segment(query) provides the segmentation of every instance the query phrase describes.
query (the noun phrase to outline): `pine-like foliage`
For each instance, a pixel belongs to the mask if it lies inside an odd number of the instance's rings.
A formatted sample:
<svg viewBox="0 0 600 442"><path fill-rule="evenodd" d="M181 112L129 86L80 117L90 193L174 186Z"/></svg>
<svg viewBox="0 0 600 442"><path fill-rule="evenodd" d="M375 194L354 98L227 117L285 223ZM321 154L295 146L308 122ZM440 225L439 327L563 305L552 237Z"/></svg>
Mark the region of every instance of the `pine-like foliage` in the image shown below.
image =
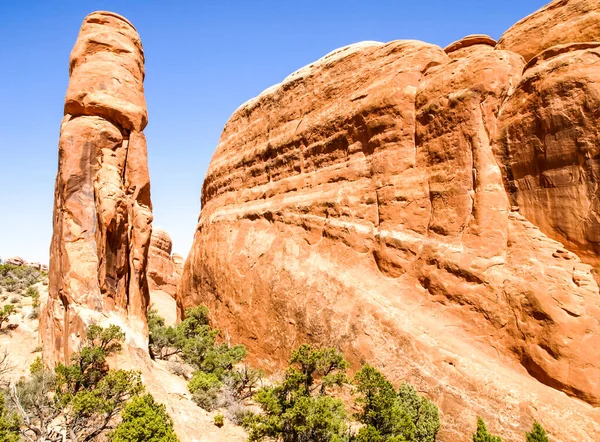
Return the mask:
<svg viewBox="0 0 600 442"><path fill-rule="evenodd" d="M526 434L526 442L550 442L546 432L540 423L534 420L532 431Z"/></svg>
<svg viewBox="0 0 600 442"><path fill-rule="evenodd" d="M478 416L477 423L477 429L473 436L473 442L502 442L501 437L492 435L488 431L486 425L482 418Z"/></svg>
<svg viewBox="0 0 600 442"><path fill-rule="evenodd" d="M178 442L178 438L175 434L173 427L173 422L167 413L164 405L156 403L152 395L147 394L132 399L123 410L121 422L111 434L109 438L111 442Z"/></svg>

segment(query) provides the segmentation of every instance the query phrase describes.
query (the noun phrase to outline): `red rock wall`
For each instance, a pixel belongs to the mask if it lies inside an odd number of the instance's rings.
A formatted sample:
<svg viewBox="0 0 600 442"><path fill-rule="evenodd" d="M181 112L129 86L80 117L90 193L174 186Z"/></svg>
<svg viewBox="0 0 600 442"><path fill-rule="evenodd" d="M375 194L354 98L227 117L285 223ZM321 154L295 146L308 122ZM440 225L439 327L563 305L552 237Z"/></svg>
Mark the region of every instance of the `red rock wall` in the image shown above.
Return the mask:
<svg viewBox="0 0 600 442"><path fill-rule="evenodd" d="M113 314L122 319L119 325L131 328L141 340L147 339L146 312L149 298L146 270L152 218L146 145L143 130L147 123L147 114L143 88L144 70L144 56L140 39L135 29L125 18L109 12L95 12L85 18L70 59L70 79L65 102L65 113L60 130L58 171L56 180L52 245L50 251L49 300L41 315L40 331L45 357L49 363L66 360L84 334L86 325Z"/></svg>
<svg viewBox="0 0 600 442"><path fill-rule="evenodd" d="M179 281L183 270L183 263L180 255L172 254L172 242L171 238L167 232L161 229L154 228L152 232L148 262L148 281L150 291L160 290L175 298Z"/></svg>
<svg viewBox="0 0 600 442"><path fill-rule="evenodd" d="M558 0L511 28L497 46L489 37L473 35L445 49L419 42L363 43L339 50L295 73L236 110L225 127L203 185L201 215L178 295L179 310L206 303L232 341L244 343L261 365L282 368L292 349L304 342L339 346L356 367L368 360L397 381L405 378L431 397L443 410L442 441L468 441L478 414L508 441L521 440L534 419L540 420L556 440L600 441L600 364L600 294L591 266L596 266L596 223L595 122L598 66L595 44L571 45L584 40L600 41L600 28L594 2Z"/></svg>

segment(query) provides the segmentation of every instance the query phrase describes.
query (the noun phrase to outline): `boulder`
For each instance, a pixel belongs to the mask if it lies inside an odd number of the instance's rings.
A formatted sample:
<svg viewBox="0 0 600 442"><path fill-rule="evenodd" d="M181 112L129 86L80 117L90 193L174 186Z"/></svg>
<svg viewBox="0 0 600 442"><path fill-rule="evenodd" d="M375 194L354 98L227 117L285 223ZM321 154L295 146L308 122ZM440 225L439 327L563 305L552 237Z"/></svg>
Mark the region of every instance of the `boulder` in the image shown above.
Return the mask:
<svg viewBox="0 0 600 442"><path fill-rule="evenodd" d="M6 260L5 263L6 264L17 266L22 266L28 263L27 262L27 261L20 257L16 256L15 257L11 257Z"/></svg>

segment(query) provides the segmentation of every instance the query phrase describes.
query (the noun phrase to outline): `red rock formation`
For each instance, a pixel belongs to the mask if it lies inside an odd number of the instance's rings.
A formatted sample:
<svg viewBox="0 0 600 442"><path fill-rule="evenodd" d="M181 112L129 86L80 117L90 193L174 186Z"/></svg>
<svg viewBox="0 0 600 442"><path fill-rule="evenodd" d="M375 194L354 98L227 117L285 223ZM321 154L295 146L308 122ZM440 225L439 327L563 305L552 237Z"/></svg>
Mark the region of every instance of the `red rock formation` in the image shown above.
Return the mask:
<svg viewBox="0 0 600 442"><path fill-rule="evenodd" d="M512 204L518 206L521 213L552 238L559 240L588 263L596 267L600 266L600 191L598 187L600 180L600 136L597 129L600 112L600 66L597 61L600 56L600 42L560 45L546 50L532 59L527 65L520 82L503 107L500 120L501 136L497 151L504 159L513 198Z"/></svg>
<svg viewBox="0 0 600 442"><path fill-rule="evenodd" d="M149 298L146 271L152 219L146 144L142 131L148 122L143 89L144 57L140 39L135 29L124 17L108 12L94 12L85 19L70 57L70 79L65 102L65 116L62 122L59 144L59 163L55 189L54 228L50 253L49 298L41 316L40 329L45 358L51 363L67 359L81 337L86 325L112 315L115 322L134 331L133 336L146 340L146 312Z"/></svg>
<svg viewBox="0 0 600 442"><path fill-rule="evenodd" d="M577 25L591 32L600 22L586 1L556 1L508 31L496 47L488 36L470 36L443 49L420 42L365 43L343 48L298 71L238 109L226 125L203 185L201 215L178 295L179 310L205 302L233 341L242 341L262 364L282 365L292 349L304 342L339 346L356 367L365 360L375 364L395 380L407 379L437 402L443 413L441 441L467 441L479 414L508 441L520 440L535 417L559 440L600 441L600 385L600 295L590 264L596 265L596 134L595 43L548 47L581 39ZM525 47L516 47L509 36L519 33ZM570 16L571 34L558 21Z"/></svg>
<svg viewBox="0 0 600 442"><path fill-rule="evenodd" d="M150 291L160 290L175 298L179 281L183 270L183 261L180 255L172 254L172 241L168 233L161 229L154 228L152 232L148 262L148 280Z"/></svg>
<svg viewBox="0 0 600 442"><path fill-rule="evenodd" d="M527 62L541 52L553 46L567 43L600 41L600 0L554 0L544 7L518 22L505 33L498 42L498 49L509 50L522 55Z"/></svg>

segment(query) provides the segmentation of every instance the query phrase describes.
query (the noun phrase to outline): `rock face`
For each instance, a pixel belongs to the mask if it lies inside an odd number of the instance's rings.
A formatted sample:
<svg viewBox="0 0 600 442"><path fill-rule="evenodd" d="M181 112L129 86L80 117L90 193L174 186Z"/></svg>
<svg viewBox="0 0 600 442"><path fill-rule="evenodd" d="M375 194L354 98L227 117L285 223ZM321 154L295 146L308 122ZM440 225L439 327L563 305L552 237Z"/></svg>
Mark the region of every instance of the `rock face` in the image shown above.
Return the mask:
<svg viewBox="0 0 600 442"><path fill-rule="evenodd" d="M161 229L154 228L152 232L148 262L148 280L150 291L160 290L175 298L179 281L183 270L183 260L180 255L172 254L172 242L171 238L167 232Z"/></svg>
<svg viewBox="0 0 600 442"><path fill-rule="evenodd" d="M146 144L143 130L147 123L147 114L143 88L144 58L141 42L136 30L124 17L108 12L96 12L86 16L70 58L70 79L65 102L65 116L61 125L59 145L59 162L55 190L53 233L50 254L49 299L40 318L40 331L46 360L50 363L67 359L84 332L87 324L112 315L115 323L134 331L133 335L144 341L146 334L146 314L149 296L146 272L152 218Z"/></svg>
<svg viewBox="0 0 600 442"><path fill-rule="evenodd" d="M407 379L432 398L443 410L441 441L468 441L478 414L507 441L520 441L534 419L540 420L556 440L600 441L600 398L600 295L592 266L597 266L598 218L597 126L599 61L595 30L600 28L596 1L555 1L510 29L497 44L485 35L470 36L445 48L414 41L368 42L343 48L300 70L240 107L227 122L202 188L202 210L191 252L186 262L178 296L180 313L189 306L206 303L233 341L247 344L252 356L275 369L282 366L292 349L304 342L340 347L355 367L368 360L396 381Z"/></svg>
<svg viewBox="0 0 600 442"><path fill-rule="evenodd" d="M541 52L553 46L568 43L600 41L600 0L554 0L544 7L518 22L505 33L498 42L498 48L515 52L522 55L527 62Z"/></svg>

